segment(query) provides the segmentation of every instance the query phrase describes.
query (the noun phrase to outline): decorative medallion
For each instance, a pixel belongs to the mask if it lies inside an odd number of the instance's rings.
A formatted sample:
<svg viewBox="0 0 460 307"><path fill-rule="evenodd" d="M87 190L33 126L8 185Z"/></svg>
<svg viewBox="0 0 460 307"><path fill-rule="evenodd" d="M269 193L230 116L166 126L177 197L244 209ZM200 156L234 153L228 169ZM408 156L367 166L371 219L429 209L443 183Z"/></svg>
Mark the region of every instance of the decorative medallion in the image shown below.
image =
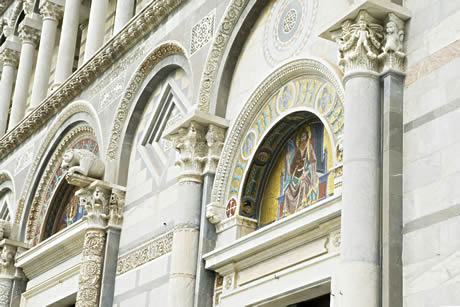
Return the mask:
<svg viewBox="0 0 460 307"><path fill-rule="evenodd" d="M274 66L278 63L291 57L299 54L306 44L310 36L311 32L316 16L318 4L318 0L279 0L274 3L271 9L269 18L265 26L264 41L264 54L268 62Z"/></svg>
<svg viewBox="0 0 460 307"><path fill-rule="evenodd" d="M211 41L213 34L214 30L215 10L212 11L212 12L200 20L197 24L193 26L192 30L191 41L191 54L193 54L200 49L209 42Z"/></svg>

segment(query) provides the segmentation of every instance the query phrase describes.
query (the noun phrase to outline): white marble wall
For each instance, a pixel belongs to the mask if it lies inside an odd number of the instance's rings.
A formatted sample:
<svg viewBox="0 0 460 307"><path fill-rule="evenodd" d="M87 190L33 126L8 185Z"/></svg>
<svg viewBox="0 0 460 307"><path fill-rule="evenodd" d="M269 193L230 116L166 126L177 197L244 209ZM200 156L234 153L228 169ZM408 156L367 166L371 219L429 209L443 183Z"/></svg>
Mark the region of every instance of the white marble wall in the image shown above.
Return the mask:
<svg viewBox="0 0 460 307"><path fill-rule="evenodd" d="M404 99L404 199L403 203L404 243L403 249L404 281L404 307L460 305L459 279L460 275L460 242L457 237L460 232L459 206L460 194L457 187L460 183L460 164L458 160L460 149L460 136L457 132L460 127L460 62L459 58L460 38L460 2L443 0L433 1L406 0L405 4L412 12L412 18L408 26L407 48L408 54L408 65Z"/></svg>

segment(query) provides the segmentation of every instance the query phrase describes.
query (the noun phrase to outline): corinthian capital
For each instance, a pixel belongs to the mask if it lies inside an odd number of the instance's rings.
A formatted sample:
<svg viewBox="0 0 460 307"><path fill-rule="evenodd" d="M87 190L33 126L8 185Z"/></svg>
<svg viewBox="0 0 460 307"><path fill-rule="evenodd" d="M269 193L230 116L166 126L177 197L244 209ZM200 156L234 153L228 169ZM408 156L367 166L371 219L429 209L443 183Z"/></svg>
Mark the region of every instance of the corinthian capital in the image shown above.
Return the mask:
<svg viewBox="0 0 460 307"><path fill-rule="evenodd" d="M85 218L90 226L95 227L105 227L109 218L109 205L111 192L110 187L101 181L95 181L88 186L77 191L76 195L79 197L81 205L87 213L87 215Z"/></svg>
<svg viewBox="0 0 460 307"><path fill-rule="evenodd" d="M410 19L410 12L403 7L390 2L382 1L381 2L364 0L357 8L353 8L321 33L320 36L326 39L331 40L336 42L338 46L338 64L345 73L350 73L354 71L366 70L370 71L379 72L390 68L402 71L404 69L405 55L403 48L405 20ZM368 12L372 12L373 16Z"/></svg>
<svg viewBox="0 0 460 307"><path fill-rule="evenodd" d="M8 65L13 66L17 68L19 61L20 52L16 50L8 48L5 48L0 51L0 61L4 63L4 65Z"/></svg>
<svg viewBox="0 0 460 307"><path fill-rule="evenodd" d="M215 173L223 146L225 135L225 131L228 126L228 122L222 118L196 110L186 116L183 121L172 126L166 134L166 138L172 141L174 147L179 153L179 157L175 164L182 168L182 173L179 179L180 182L189 181L201 182L201 176L205 173Z"/></svg>
<svg viewBox="0 0 460 307"><path fill-rule="evenodd" d="M34 45L35 47L38 44L40 36L40 30L34 27L28 25L24 23L20 23L22 24L19 27L19 36L23 43L30 43Z"/></svg>
<svg viewBox="0 0 460 307"><path fill-rule="evenodd" d="M346 72L357 70L364 70L379 71L378 55L381 53L384 36L383 33L383 27L377 23L378 21L374 18L365 10L361 10L355 20L347 20L342 23L341 30L335 39L338 45L339 66Z"/></svg>
<svg viewBox="0 0 460 307"><path fill-rule="evenodd" d="M171 137L174 147L179 153L179 158L175 163L182 168L183 175L182 178L187 177L187 179L195 178L196 181L201 182L201 175L204 168L204 163L207 156L206 133L205 126L193 120L188 126L179 128L178 132Z"/></svg>
<svg viewBox="0 0 460 307"><path fill-rule="evenodd" d="M50 0L42 0L39 7L40 11L40 13L43 17L45 19L51 19L56 21L61 19L63 15L63 5L54 1Z"/></svg>

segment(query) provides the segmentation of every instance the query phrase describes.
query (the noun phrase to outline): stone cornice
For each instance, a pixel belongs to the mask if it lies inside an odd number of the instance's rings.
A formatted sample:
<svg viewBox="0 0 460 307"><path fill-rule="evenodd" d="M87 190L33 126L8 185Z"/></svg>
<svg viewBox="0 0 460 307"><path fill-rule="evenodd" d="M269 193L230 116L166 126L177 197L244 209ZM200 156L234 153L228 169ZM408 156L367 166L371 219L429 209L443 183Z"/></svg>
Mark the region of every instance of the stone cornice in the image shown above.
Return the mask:
<svg viewBox="0 0 460 307"><path fill-rule="evenodd" d="M153 0L116 35L109 40L94 56L79 69L75 72L14 128L0 139L0 160L4 159L8 154L29 137L39 128L57 113L61 109L70 102L93 82L108 68L144 36L166 19L170 13L186 0Z"/></svg>

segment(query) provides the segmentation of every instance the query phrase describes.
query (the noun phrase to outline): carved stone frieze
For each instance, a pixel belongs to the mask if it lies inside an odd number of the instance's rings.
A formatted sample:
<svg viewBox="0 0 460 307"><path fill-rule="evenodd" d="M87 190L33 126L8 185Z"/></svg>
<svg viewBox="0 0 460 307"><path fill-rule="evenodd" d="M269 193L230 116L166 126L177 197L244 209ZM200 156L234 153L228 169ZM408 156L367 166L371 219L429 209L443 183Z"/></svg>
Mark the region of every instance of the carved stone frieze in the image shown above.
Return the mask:
<svg viewBox="0 0 460 307"><path fill-rule="evenodd" d="M175 9L185 0L158 0L152 2L148 5L138 14L116 35L103 46L94 56L53 92L17 126L6 134L0 140L0 159L2 159L18 145L22 143L61 109L84 90L91 83L95 80L109 67L146 34L156 27Z"/></svg>
<svg viewBox="0 0 460 307"><path fill-rule="evenodd" d="M404 29L405 23L398 17L394 13L389 13L385 25L385 43L383 47L383 52L379 55L379 59L383 62L383 70L394 69L400 71L404 71L405 67L405 63L406 55L403 51L403 45L405 33Z"/></svg>
<svg viewBox="0 0 460 307"><path fill-rule="evenodd" d="M0 62L3 62L4 65L9 65L15 67L16 69L19 63L20 52L17 51L9 48L5 48L0 51Z"/></svg>
<svg viewBox="0 0 460 307"><path fill-rule="evenodd" d="M117 267L117 275L120 275L136 268L157 258L171 252L172 251L173 233L174 232L170 232L160 237L158 237L127 253L119 257Z"/></svg>

